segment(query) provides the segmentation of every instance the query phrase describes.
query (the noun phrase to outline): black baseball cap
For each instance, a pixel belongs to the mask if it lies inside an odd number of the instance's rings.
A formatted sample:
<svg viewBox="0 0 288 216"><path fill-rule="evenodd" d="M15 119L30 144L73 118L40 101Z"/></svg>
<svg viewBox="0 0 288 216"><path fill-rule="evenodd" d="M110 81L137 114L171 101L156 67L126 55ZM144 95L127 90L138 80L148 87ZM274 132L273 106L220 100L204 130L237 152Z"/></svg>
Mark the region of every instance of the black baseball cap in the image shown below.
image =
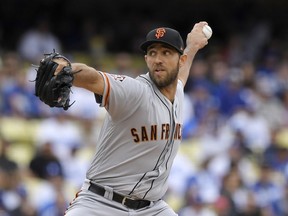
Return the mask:
<svg viewBox="0 0 288 216"><path fill-rule="evenodd" d="M163 43L168 45L174 48L181 54L183 54L184 46L183 40L179 32L173 29L165 27L161 27L150 31L147 35L146 37L146 41L141 44L140 47L144 52L146 52L148 47L152 44L155 43Z"/></svg>

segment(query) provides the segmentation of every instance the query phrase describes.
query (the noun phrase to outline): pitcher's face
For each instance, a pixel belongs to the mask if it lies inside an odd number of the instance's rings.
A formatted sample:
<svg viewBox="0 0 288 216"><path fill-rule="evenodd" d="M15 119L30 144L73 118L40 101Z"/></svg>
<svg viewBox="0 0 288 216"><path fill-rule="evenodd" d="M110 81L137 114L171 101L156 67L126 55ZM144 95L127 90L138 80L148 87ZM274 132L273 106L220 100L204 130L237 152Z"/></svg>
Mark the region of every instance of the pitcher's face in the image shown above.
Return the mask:
<svg viewBox="0 0 288 216"><path fill-rule="evenodd" d="M168 86L178 80L177 79L177 78L179 70L179 64L180 56L178 52L173 48L161 43L157 43L150 45L147 50L147 54L145 56L145 60L147 64L148 69L151 80L155 83L157 87L162 88Z"/></svg>

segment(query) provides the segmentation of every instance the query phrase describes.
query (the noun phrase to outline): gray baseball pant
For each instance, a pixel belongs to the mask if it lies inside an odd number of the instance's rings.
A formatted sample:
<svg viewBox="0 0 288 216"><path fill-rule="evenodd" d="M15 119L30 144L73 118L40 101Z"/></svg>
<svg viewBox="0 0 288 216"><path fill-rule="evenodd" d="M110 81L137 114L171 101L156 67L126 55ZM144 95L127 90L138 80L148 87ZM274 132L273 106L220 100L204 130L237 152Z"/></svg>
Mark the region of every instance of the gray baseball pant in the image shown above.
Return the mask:
<svg viewBox="0 0 288 216"><path fill-rule="evenodd" d="M88 186L83 186L81 190L77 195L68 208L64 216L178 216L166 202L162 200L151 202L150 206L145 207L137 210L127 208L121 204L110 199L108 194L104 197L96 194L88 190Z"/></svg>

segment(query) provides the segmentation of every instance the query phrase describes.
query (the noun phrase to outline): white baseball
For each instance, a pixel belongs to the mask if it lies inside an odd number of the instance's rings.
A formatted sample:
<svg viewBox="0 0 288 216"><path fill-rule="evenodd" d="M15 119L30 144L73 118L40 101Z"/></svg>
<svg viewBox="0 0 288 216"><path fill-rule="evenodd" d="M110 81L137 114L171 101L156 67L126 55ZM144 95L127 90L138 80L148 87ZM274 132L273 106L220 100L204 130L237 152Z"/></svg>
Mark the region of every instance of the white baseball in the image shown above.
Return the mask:
<svg viewBox="0 0 288 216"><path fill-rule="evenodd" d="M203 28L203 30L202 30L207 39L209 39L212 35L213 32L212 31L211 27L209 25L205 25Z"/></svg>

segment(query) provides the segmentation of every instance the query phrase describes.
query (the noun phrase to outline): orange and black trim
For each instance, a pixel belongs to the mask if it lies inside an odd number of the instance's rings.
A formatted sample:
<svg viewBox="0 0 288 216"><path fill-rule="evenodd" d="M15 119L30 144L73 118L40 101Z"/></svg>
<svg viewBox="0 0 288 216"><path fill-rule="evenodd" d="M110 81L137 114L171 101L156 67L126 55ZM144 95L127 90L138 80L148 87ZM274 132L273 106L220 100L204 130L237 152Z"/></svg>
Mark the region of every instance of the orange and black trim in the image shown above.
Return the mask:
<svg viewBox="0 0 288 216"><path fill-rule="evenodd" d="M67 211L69 208L73 203L79 195L82 190L78 191L75 195L75 196L71 202L70 201L69 205L66 210L64 214L64 216L66 215Z"/></svg>

